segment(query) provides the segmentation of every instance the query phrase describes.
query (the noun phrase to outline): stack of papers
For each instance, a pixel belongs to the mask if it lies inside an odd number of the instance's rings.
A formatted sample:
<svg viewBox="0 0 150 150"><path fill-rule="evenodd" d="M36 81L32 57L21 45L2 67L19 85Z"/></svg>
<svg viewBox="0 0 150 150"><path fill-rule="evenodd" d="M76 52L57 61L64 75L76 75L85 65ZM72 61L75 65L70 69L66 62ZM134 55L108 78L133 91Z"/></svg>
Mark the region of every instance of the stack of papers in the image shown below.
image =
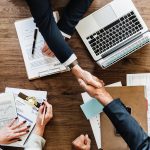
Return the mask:
<svg viewBox="0 0 150 150"><path fill-rule="evenodd" d="M100 109L98 114L97 112L97 114L93 113L92 114L89 118L89 119L91 126L96 142L98 149L102 148L101 147L101 132L100 117L100 112L102 112L102 108L100 105L101 111ZM86 93L81 93L81 94L83 101L85 104L90 102L90 104L93 100L94 99L90 96L89 95L89 94L85 92ZM113 84L106 86L109 87L113 87L122 86L122 83L120 82L116 82L118 83L113 83ZM93 110L89 109L91 110L90 113L91 115L91 111ZM86 112L85 116L87 114ZM95 112L94 110L93 112ZM94 108L95 110L95 107Z"/></svg>
<svg viewBox="0 0 150 150"><path fill-rule="evenodd" d="M15 118L17 117L17 113L16 108L14 95L12 94L3 93L1 94L0 95L0 129L2 128L9 123Z"/></svg>
<svg viewBox="0 0 150 150"><path fill-rule="evenodd" d="M18 115L18 123L26 120L25 126L26 124L26 126L30 125L31 126L29 129L29 133L21 137L21 141L16 142L8 145L6 146L24 147L24 145L32 132L36 123L37 116L39 111L30 105L24 100L19 97L18 96L18 95L20 92L26 95L31 97L35 97L38 102L41 103L45 100L47 99L47 92L45 91L39 91L22 89L12 88L7 87L5 90L5 99L4 99L1 98L3 97L4 98L4 94L0 96L0 100L1 106L0 104L0 109L3 110L3 114L5 114L5 117L0 116L0 124L4 126L9 121L17 117ZM5 107L5 109L2 109L2 107ZM6 112L6 110L10 110Z"/></svg>
<svg viewBox="0 0 150 150"><path fill-rule="evenodd" d="M58 59L54 56L55 57L48 57L43 55L42 50L43 47L45 42L43 37L38 30L34 54L32 56L32 48L34 37L34 30L36 29L36 25L33 18L28 18L26 19L20 20L15 22L15 25L18 37L22 52L28 77L29 81L30 80L46 76L54 74L63 72L68 70L65 66L60 63ZM54 13L54 17L57 23L58 20L56 16L57 16L55 11Z"/></svg>
<svg viewBox="0 0 150 150"><path fill-rule="evenodd" d="M150 73L142 73L140 74L128 74L127 77L127 86L145 86L145 97L148 102L148 111L147 115L148 119L148 134L150 137Z"/></svg>

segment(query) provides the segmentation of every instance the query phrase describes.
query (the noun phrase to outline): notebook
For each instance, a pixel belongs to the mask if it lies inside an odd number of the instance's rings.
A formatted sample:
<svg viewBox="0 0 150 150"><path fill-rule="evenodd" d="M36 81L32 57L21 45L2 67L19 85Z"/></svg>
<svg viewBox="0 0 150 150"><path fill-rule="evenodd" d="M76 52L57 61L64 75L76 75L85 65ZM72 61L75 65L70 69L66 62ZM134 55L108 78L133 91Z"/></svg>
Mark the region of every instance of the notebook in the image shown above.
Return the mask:
<svg viewBox="0 0 150 150"><path fill-rule="evenodd" d="M38 30L34 54L32 56L32 48L34 36L34 30L36 29L36 25L33 18L28 18L18 21L16 21L15 24L16 29L23 56L27 73L28 79L30 80L46 76L54 74L64 72L69 70L66 67L60 63L58 59L54 56L55 57L48 57L44 55L43 55L41 50L44 45L45 42L43 37L42 36ZM57 23L57 21L58 21L56 16L57 16L56 12L54 12L54 17Z"/></svg>
<svg viewBox="0 0 150 150"><path fill-rule="evenodd" d="M147 130L147 106L144 94L144 87L142 87L138 86L140 87L111 87L107 88L107 91L115 98L120 98L123 103L127 106L131 108L131 114L139 123L144 129L146 132ZM122 137L117 135L115 131L116 131L115 128L111 122L108 118L105 113L102 113L100 117L101 123L101 127L102 145L102 149L105 150L129 150L128 146L122 138Z"/></svg>

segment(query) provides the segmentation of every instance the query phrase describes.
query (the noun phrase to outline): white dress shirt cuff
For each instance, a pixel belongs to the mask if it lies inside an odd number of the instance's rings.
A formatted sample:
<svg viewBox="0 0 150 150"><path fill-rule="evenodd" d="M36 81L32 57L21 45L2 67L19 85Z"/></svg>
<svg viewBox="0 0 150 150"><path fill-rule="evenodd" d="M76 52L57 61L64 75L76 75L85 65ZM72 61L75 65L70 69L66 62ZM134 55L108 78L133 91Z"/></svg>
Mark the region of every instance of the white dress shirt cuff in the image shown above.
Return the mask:
<svg viewBox="0 0 150 150"><path fill-rule="evenodd" d="M45 142L46 142L44 138L40 136L35 134L31 134L31 135L28 140L26 144L25 145L25 150L42 150L43 146L44 148Z"/></svg>
<svg viewBox="0 0 150 150"><path fill-rule="evenodd" d="M55 19L56 23L60 20L60 16L58 11L55 11L54 10L53 15ZM66 38L70 39L71 37L71 36L67 34L60 30L61 34Z"/></svg>
<svg viewBox="0 0 150 150"><path fill-rule="evenodd" d="M75 54L72 54L67 61L62 64L66 67L67 67L73 62L76 60L77 60L77 58Z"/></svg>
<svg viewBox="0 0 150 150"><path fill-rule="evenodd" d="M71 37L71 35L69 35L60 30L61 34L66 38L70 39Z"/></svg>

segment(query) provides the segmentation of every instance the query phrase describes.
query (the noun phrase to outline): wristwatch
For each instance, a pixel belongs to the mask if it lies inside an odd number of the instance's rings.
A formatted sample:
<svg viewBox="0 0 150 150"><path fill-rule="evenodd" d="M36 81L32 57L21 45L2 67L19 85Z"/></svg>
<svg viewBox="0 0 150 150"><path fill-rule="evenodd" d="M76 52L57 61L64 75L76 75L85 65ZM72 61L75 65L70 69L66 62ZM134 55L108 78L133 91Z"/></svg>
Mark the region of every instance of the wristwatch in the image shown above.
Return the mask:
<svg viewBox="0 0 150 150"><path fill-rule="evenodd" d="M26 96L26 95L20 92L18 95L18 97L19 97L26 101L31 105L38 108L42 105L37 101L38 100L34 97Z"/></svg>
<svg viewBox="0 0 150 150"><path fill-rule="evenodd" d="M76 60L74 61L68 66L71 71L73 67L77 65L78 65L78 61Z"/></svg>

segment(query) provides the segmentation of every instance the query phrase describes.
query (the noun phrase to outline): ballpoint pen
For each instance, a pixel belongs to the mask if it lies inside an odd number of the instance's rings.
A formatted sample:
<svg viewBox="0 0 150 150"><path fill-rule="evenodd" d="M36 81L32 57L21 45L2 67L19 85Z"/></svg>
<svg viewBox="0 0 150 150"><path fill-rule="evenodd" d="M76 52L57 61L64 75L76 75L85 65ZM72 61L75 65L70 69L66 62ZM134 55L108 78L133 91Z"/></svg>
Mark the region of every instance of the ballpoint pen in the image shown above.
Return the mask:
<svg viewBox="0 0 150 150"><path fill-rule="evenodd" d="M34 54L36 41L37 37L38 30L37 27L34 31L34 39L32 49L32 56Z"/></svg>

